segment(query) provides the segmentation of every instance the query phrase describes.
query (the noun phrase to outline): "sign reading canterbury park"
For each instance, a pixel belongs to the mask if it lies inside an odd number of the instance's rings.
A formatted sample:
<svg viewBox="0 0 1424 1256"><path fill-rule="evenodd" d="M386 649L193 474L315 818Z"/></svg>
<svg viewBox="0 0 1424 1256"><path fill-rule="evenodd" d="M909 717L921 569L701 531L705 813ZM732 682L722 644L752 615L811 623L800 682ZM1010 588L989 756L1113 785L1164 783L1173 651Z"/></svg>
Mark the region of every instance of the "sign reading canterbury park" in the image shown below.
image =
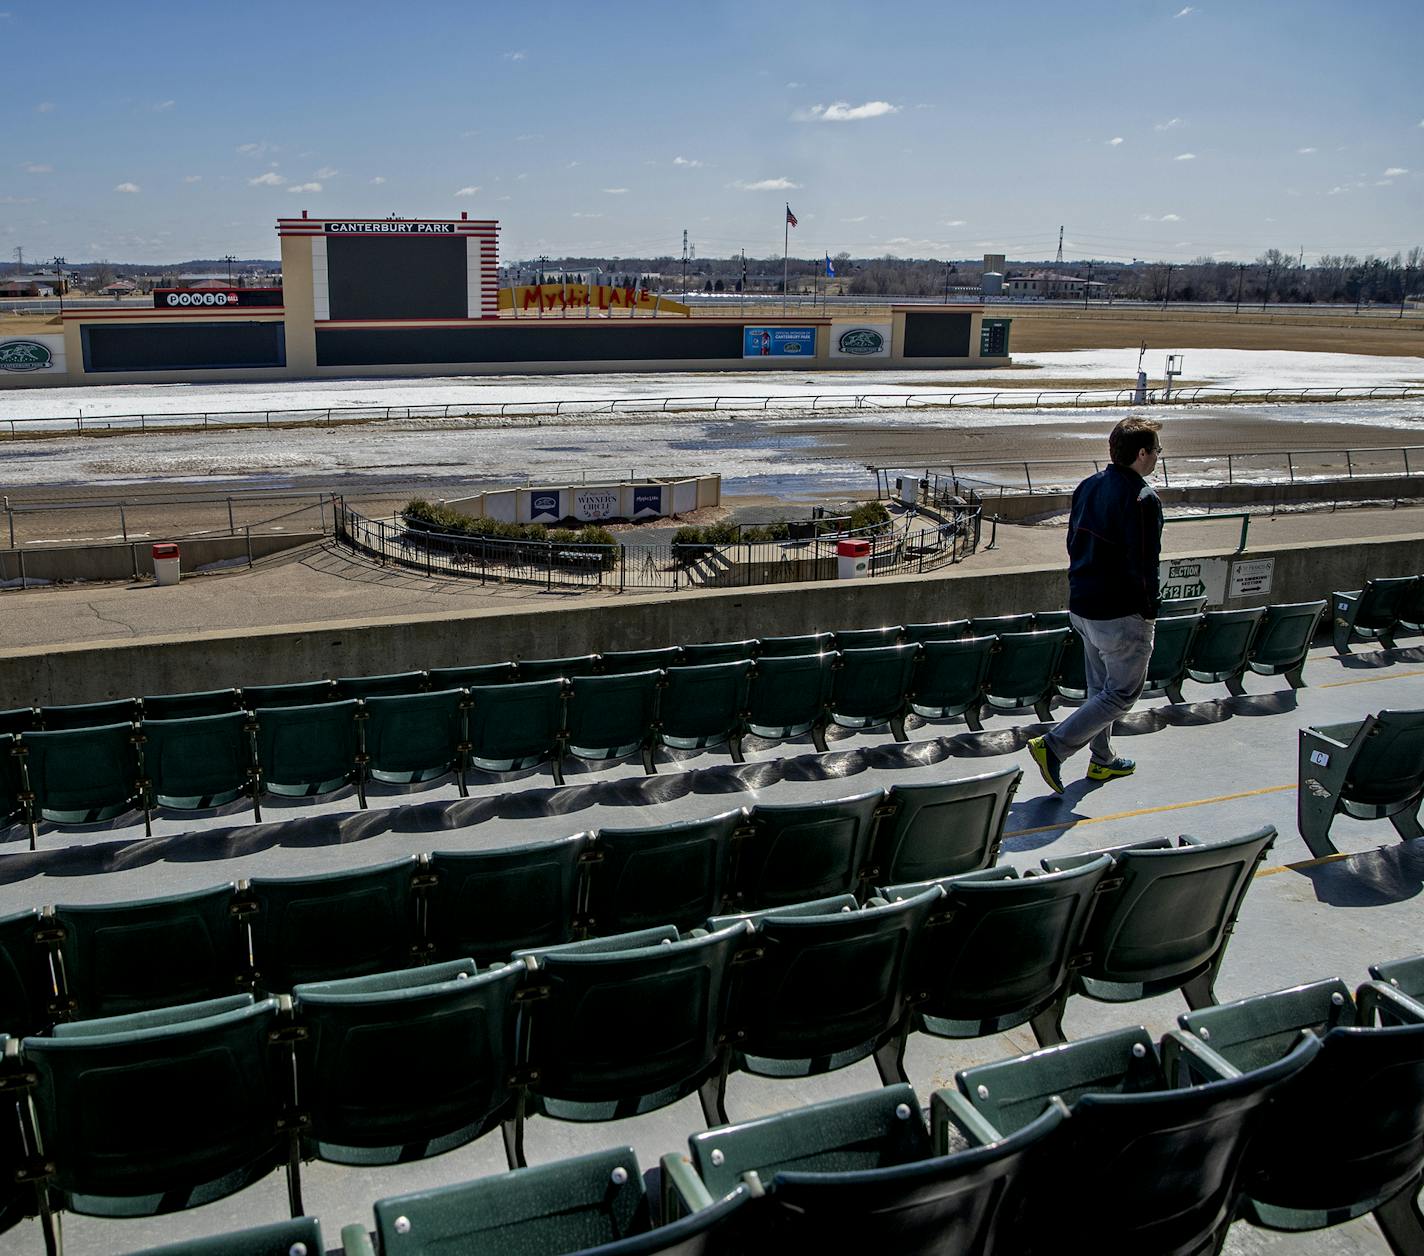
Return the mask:
<svg viewBox="0 0 1424 1256"><path fill-rule="evenodd" d="M25 372L49 369L53 363L53 354L46 345L32 340L17 339L0 342L0 370L12 372Z"/></svg>
<svg viewBox="0 0 1424 1256"><path fill-rule="evenodd" d="M426 222L386 220L371 222L325 222L323 229L325 234L457 234L457 225L453 222Z"/></svg>

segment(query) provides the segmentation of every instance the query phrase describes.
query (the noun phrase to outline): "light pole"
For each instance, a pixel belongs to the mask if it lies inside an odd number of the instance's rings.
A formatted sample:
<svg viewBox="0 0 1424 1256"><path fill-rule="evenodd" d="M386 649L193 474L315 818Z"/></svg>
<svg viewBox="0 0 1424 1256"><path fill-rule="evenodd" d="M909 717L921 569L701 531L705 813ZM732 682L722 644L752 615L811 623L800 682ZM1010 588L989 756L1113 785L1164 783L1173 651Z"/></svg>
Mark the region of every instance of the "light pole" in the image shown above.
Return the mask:
<svg viewBox="0 0 1424 1256"><path fill-rule="evenodd" d="M230 254L225 256L221 259L227 263L227 272L229 287L232 283L232 265L235 260L235 256Z"/></svg>
<svg viewBox="0 0 1424 1256"><path fill-rule="evenodd" d="M1270 286L1274 271L1274 266L1268 266L1264 288L1261 309L1262 314L1266 311L1269 297Z"/></svg>
<svg viewBox="0 0 1424 1256"><path fill-rule="evenodd" d="M1235 313L1239 315L1242 295L1242 287L1244 280L1244 276L1245 264L1238 264L1238 283L1235 306Z"/></svg>
<svg viewBox="0 0 1424 1256"><path fill-rule="evenodd" d="M52 259L56 269L57 281L56 287L59 300L59 312L63 314L63 299L65 286L63 268L66 264L66 259L57 255Z"/></svg>
<svg viewBox="0 0 1424 1256"><path fill-rule="evenodd" d="M1162 308L1164 311L1169 302L1170 296L1170 286L1171 274L1174 268L1174 264L1168 264L1166 268L1166 272Z"/></svg>

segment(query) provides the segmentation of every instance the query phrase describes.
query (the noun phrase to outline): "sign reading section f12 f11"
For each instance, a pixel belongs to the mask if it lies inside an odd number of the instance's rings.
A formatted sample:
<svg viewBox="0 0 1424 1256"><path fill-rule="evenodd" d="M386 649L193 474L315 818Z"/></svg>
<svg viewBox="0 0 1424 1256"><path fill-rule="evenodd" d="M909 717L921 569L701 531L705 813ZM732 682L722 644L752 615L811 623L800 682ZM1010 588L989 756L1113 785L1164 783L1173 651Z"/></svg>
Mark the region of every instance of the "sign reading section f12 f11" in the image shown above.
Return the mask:
<svg viewBox="0 0 1424 1256"><path fill-rule="evenodd" d="M745 327L744 332L743 358L788 356L793 357L814 358L816 353L816 329L812 327Z"/></svg>

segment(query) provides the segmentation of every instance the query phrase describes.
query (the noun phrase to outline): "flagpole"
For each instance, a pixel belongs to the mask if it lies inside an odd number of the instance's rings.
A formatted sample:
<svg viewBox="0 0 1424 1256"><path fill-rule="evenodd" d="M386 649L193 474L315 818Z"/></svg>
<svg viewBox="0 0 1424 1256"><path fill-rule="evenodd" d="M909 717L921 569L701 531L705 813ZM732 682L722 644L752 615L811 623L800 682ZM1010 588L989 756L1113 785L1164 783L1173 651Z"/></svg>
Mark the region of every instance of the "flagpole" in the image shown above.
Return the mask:
<svg viewBox="0 0 1424 1256"><path fill-rule="evenodd" d="M783 290L783 318L787 315L787 305L789 293L789 235L790 213L788 201L785 207L783 265L784 263Z"/></svg>

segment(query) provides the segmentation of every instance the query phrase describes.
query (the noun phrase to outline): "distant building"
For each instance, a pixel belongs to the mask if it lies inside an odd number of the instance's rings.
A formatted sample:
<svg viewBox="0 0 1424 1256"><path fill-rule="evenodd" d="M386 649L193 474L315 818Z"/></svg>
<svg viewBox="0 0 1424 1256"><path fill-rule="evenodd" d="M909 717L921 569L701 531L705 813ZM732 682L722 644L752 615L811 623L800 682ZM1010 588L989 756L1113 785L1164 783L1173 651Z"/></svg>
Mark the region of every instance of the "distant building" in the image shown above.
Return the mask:
<svg viewBox="0 0 1424 1256"><path fill-rule="evenodd" d="M1050 272L1039 272L1029 275L1011 276L1003 282L1010 297L1053 299L1097 299L1105 299L1108 294L1108 285L1100 281Z"/></svg>
<svg viewBox="0 0 1424 1256"><path fill-rule="evenodd" d="M135 282L125 279L117 279L99 290L102 295L119 297L131 295L138 291L138 286Z"/></svg>
<svg viewBox="0 0 1424 1256"><path fill-rule="evenodd" d="M27 274L9 275L0 280L0 296L41 297L49 297L67 292L71 283L67 275L57 271L36 271Z"/></svg>

